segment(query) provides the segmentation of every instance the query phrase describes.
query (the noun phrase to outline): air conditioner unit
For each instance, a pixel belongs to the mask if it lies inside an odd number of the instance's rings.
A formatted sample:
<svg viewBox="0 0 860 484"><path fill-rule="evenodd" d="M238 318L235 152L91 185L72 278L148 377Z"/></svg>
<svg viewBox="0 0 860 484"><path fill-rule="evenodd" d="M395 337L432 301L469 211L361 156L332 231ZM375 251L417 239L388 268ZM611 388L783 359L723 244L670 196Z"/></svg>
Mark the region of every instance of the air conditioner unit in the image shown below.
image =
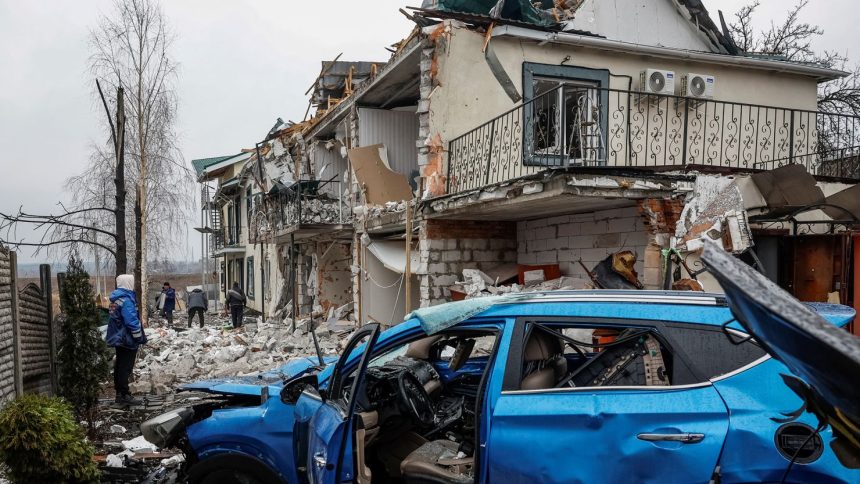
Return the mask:
<svg viewBox="0 0 860 484"><path fill-rule="evenodd" d="M683 79L683 95L686 97L700 99L713 99L715 91L716 78L711 75L690 73Z"/></svg>
<svg viewBox="0 0 860 484"><path fill-rule="evenodd" d="M641 74L640 85L640 90L645 93L652 94L660 94L673 95L675 92L675 73L671 71L660 70L656 69L648 69Z"/></svg>

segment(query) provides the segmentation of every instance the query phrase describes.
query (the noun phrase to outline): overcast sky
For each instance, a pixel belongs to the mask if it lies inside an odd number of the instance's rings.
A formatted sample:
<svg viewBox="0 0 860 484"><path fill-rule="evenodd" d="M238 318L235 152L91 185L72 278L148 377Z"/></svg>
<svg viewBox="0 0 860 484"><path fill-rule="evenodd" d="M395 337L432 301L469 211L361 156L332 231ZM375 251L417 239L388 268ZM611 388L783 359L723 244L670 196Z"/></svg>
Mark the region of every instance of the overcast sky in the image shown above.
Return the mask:
<svg viewBox="0 0 860 484"><path fill-rule="evenodd" d="M304 93L319 72L321 60L330 59L343 52L343 60L385 61L389 55L384 49L407 35L412 25L397 10L401 7L420 4L420 0L376 0L365 2L330 0L324 2L284 0L170 0L162 3L176 36L173 55L180 64L180 75L177 86L181 102L178 129L185 160L229 154L251 146L265 134L278 116L286 120L301 120L308 104ZM103 140L98 126L104 111L92 97L93 79L87 74L88 34L102 13L111 12L112 0L0 0L0 168L0 210L10 212L22 205L30 212L51 212L58 200L65 199L64 180L85 168L93 144ZM860 56L860 13L851 0L812 0L804 18L826 29L820 47L839 50L857 61ZM762 23L783 19L790 1L764 0L757 19ZM729 18L747 0L708 0L704 2L715 17L721 8ZM179 258L199 257L199 236L193 237L176 253ZM21 249L20 261L33 261L30 249Z"/></svg>

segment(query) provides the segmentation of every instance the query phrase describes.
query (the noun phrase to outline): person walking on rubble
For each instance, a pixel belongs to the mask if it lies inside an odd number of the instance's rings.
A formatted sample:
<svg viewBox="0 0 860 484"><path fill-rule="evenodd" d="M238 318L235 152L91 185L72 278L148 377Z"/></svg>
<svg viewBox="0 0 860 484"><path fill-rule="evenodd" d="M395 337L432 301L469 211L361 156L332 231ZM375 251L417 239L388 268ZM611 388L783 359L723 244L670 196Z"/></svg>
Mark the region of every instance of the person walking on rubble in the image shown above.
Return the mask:
<svg viewBox="0 0 860 484"><path fill-rule="evenodd" d="M227 296L227 305L230 309L232 325L234 329L236 329L242 326L243 319L244 307L247 302L247 299L238 282L234 282L231 290L228 291Z"/></svg>
<svg viewBox="0 0 860 484"><path fill-rule="evenodd" d="M173 322L173 313L176 307L176 291L171 287L169 282L165 282L161 293L158 298L158 309L160 309L162 317L166 319L169 326L172 326Z"/></svg>
<svg viewBox="0 0 860 484"><path fill-rule="evenodd" d="M186 301L189 315L188 328L192 327L195 315L199 315L200 328L204 328L204 317L205 313L208 309L208 296L199 288L195 288L192 292L188 294Z"/></svg>
<svg viewBox="0 0 860 484"><path fill-rule="evenodd" d="M132 396L129 387L129 382L136 359L139 346L146 344L147 339L139 318L136 297L134 290L135 281L133 275L119 275L116 280L117 289L111 294L109 312L110 317L106 337L107 345L115 348L116 356L114 367L114 384L116 392L116 403L126 405L142 405L141 401Z"/></svg>

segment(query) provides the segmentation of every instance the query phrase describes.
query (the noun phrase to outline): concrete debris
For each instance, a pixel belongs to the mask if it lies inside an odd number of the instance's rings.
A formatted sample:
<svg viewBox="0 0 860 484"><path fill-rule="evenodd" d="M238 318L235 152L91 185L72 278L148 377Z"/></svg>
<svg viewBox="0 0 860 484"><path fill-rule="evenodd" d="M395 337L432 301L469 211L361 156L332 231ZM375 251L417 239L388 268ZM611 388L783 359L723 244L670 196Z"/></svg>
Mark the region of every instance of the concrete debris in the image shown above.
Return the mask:
<svg viewBox="0 0 860 484"><path fill-rule="evenodd" d="M247 324L235 331L225 317L208 315L205 328L194 327L187 330L179 318L172 328L158 327L148 329L149 343L142 348L135 369L135 379L130 385L132 393L163 395L170 393L178 386L205 379L253 375L279 367L291 358L316 355L310 333L311 319L296 320L296 331L292 332L293 322L289 317L282 321L263 322L256 318L246 318ZM314 322L323 352L330 355L336 354L343 344L343 338L355 328L352 324L340 320L341 316L350 311L347 305L330 311L326 320L324 314Z"/></svg>
<svg viewBox="0 0 860 484"><path fill-rule="evenodd" d="M484 272L477 270L467 269L462 272L464 281L460 281L450 287L453 300L480 298L508 294L543 292L559 290L580 290L593 288L588 281L582 279L564 276L547 281L544 280L544 270L526 271L526 285L514 284L499 284L499 280L494 280ZM533 277L527 276L533 272Z"/></svg>
<svg viewBox="0 0 860 484"><path fill-rule="evenodd" d="M706 241L713 241L726 250L740 255L753 246L752 236L741 188L736 181L725 177L716 177L698 176L696 183L696 191L687 204L677 225L676 236L681 241L680 248L688 252L698 252L703 248Z"/></svg>
<svg viewBox="0 0 860 484"><path fill-rule="evenodd" d="M106 456L105 465L106 467L115 468L122 468L126 467L126 460L125 455L110 454ZM133 455L133 453L130 454Z"/></svg>
<svg viewBox="0 0 860 484"><path fill-rule="evenodd" d="M322 224L337 224L347 222L350 209L346 202L347 198L335 199L327 197L306 199L302 201L303 221L307 223Z"/></svg>
<svg viewBox="0 0 860 484"><path fill-rule="evenodd" d="M185 462L185 458L183 454L178 454L174 456L166 459L163 459L160 463L161 467L168 469L176 468Z"/></svg>
<svg viewBox="0 0 860 484"><path fill-rule="evenodd" d="M125 449L133 453L155 452L158 450L156 446L148 441L141 435L133 439L125 441L122 441L122 444Z"/></svg>
<svg viewBox="0 0 860 484"><path fill-rule="evenodd" d="M400 201L398 202L388 202L383 205L370 205L363 207L363 211L362 215L367 218L375 218L385 214L396 213L405 213L410 203L406 201Z"/></svg>

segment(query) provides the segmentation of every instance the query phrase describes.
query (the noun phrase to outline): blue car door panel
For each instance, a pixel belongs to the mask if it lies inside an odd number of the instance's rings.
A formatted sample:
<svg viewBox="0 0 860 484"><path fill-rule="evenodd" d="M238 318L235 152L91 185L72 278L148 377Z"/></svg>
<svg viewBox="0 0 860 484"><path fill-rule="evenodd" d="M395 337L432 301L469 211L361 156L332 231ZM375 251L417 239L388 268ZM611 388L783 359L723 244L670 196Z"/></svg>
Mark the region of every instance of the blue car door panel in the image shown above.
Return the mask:
<svg viewBox="0 0 860 484"><path fill-rule="evenodd" d="M728 412L721 398L711 384L704 384L693 388L645 389L573 389L524 392L503 392L495 405L489 443L489 482L651 482L708 483L717 465L728 427Z"/></svg>

